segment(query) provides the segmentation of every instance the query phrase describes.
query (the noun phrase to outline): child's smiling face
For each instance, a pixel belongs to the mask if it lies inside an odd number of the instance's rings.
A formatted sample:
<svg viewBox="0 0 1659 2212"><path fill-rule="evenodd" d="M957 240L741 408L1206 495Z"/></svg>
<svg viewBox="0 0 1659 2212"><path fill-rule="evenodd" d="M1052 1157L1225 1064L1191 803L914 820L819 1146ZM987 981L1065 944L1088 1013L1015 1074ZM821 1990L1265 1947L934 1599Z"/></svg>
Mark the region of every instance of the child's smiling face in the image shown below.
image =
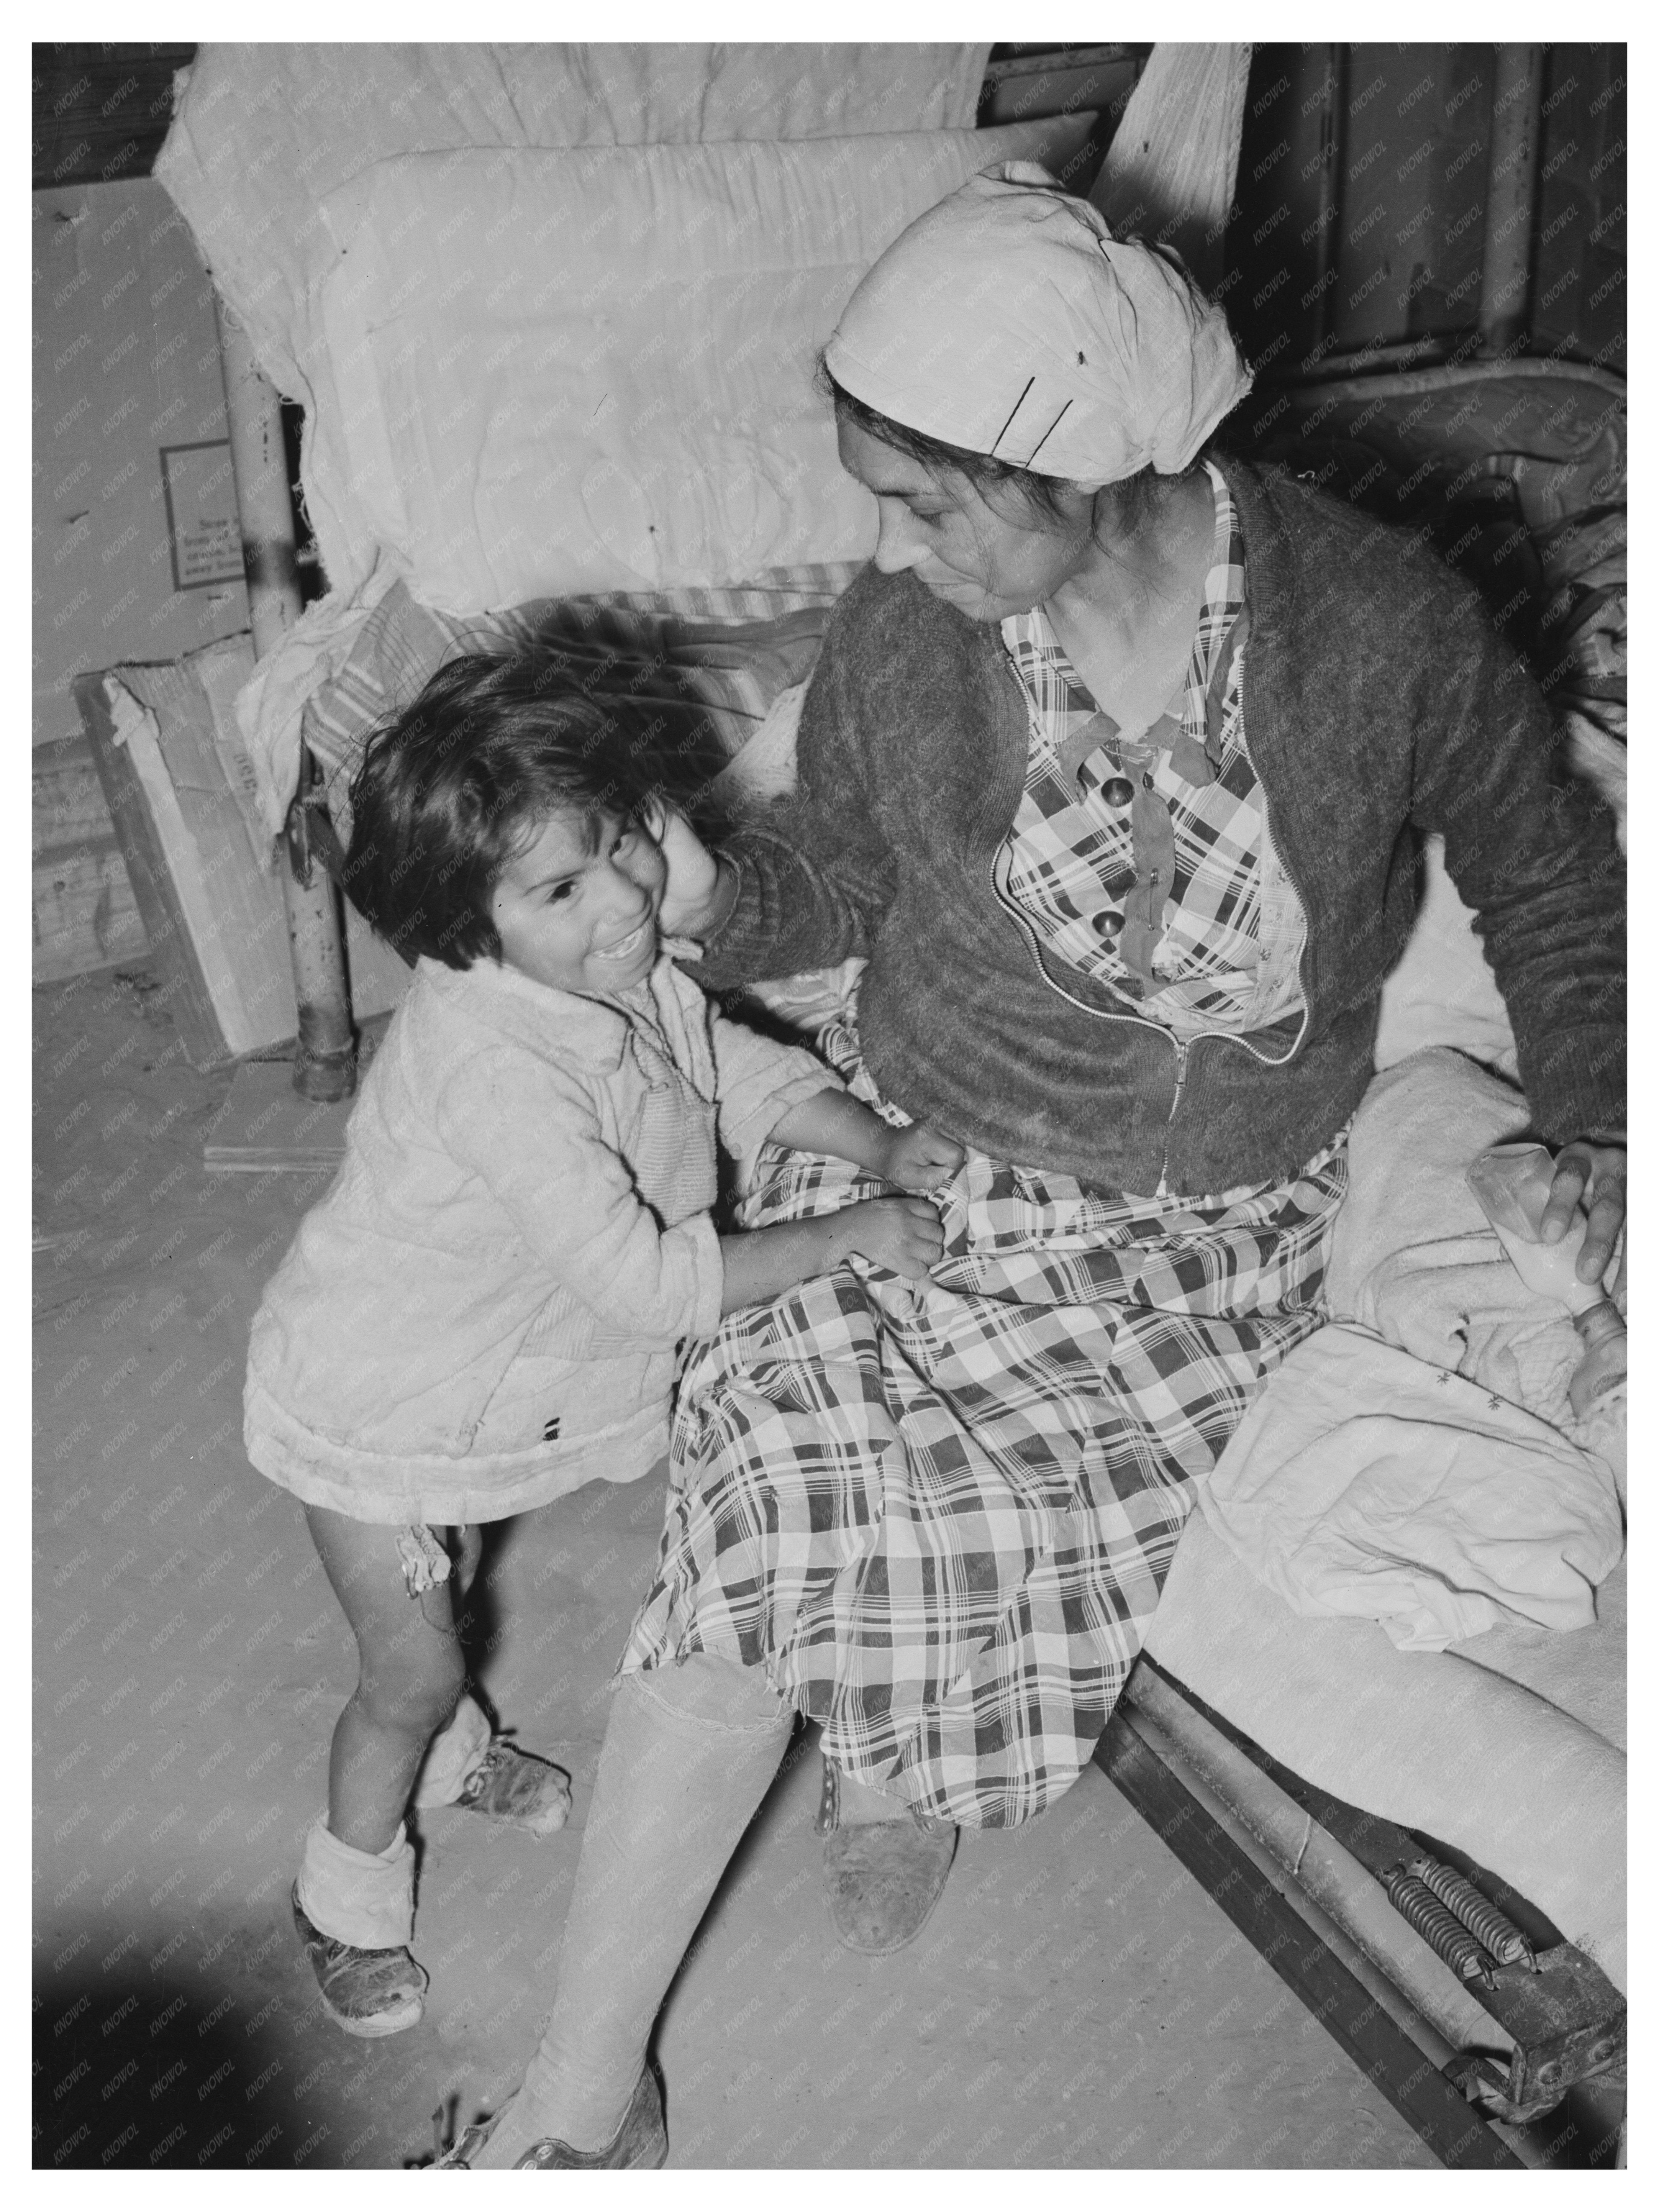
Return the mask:
<svg viewBox="0 0 1659 2212"><path fill-rule="evenodd" d="M530 843L503 869L491 893L490 915L500 939L504 964L551 988L588 995L609 995L641 981L650 972L657 957L657 918L667 878L661 848L641 824L606 812L591 817L560 811L541 823Z"/></svg>

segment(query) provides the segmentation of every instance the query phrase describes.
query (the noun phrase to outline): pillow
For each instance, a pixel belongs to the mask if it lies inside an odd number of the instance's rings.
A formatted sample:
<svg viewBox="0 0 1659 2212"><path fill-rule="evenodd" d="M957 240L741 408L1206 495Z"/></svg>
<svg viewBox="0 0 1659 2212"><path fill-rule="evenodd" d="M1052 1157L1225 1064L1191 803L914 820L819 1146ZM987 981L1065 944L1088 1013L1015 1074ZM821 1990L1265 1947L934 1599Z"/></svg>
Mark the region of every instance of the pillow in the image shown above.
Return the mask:
<svg viewBox="0 0 1659 2212"><path fill-rule="evenodd" d="M309 404L317 350L316 291L332 252L315 218L321 198L370 163L405 153L472 146L566 148L651 142L763 140L963 128L974 122L989 43L539 42L204 42L175 80L173 120L154 172L186 217L218 294L248 327L261 367L287 398ZM333 573L332 532L319 516L319 544Z"/></svg>
<svg viewBox="0 0 1659 2212"><path fill-rule="evenodd" d="M464 614L544 596L742 580L772 565L861 558L874 543L872 502L838 468L830 412L812 386L816 357L859 276L900 229L978 170L1009 158L1037 159L1062 172L1093 120L1086 115L995 129L764 142L433 153L383 160L327 195L321 214L339 250L320 293L332 391L319 387L308 444L307 494L351 527L354 573L330 576L348 587L368 572L377 542L402 557L416 600Z"/></svg>

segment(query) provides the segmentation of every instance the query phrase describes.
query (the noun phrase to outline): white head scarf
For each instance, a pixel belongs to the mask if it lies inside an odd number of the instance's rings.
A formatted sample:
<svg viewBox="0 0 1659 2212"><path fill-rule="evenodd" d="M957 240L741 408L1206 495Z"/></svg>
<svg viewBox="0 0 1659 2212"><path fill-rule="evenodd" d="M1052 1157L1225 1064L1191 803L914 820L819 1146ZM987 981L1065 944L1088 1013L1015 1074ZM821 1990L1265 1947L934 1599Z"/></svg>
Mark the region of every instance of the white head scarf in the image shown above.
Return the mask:
<svg viewBox="0 0 1659 2212"><path fill-rule="evenodd" d="M909 226L860 279L825 350L826 364L840 386L870 408L925 435L1050 477L1085 483L1115 483L1150 465L1162 474L1179 473L1252 385L1221 311L1196 287L1175 254L1138 240L1115 240L1097 210L1067 194L1036 164L1013 161L975 177Z"/></svg>

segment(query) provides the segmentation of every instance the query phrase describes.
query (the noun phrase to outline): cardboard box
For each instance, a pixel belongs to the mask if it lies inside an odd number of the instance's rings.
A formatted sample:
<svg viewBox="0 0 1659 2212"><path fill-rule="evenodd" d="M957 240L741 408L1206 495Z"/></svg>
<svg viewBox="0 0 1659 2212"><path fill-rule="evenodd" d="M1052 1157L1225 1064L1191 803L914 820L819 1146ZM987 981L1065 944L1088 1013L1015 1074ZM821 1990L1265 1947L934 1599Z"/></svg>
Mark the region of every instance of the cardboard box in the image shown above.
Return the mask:
<svg viewBox="0 0 1659 2212"><path fill-rule="evenodd" d="M253 669L251 640L244 636L216 644L173 664L127 665L75 679L74 690L163 987L192 1066L207 1068L294 1037L297 1018L278 859L252 802L252 774L231 703ZM346 906L346 953L354 1013L360 1020L396 1005L410 973Z"/></svg>
<svg viewBox="0 0 1659 2212"><path fill-rule="evenodd" d="M76 676L129 660L167 660L248 627L212 289L187 230L162 188L145 179L35 191L32 201L33 382L33 671L34 978L46 981L144 952L137 909L70 691Z"/></svg>

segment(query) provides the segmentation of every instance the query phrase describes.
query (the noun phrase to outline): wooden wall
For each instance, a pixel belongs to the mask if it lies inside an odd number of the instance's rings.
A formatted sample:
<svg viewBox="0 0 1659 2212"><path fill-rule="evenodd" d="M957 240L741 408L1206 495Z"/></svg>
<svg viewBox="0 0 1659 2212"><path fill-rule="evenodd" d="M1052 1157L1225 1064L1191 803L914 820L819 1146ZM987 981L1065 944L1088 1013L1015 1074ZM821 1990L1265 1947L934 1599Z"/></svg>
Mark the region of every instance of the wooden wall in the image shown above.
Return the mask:
<svg viewBox="0 0 1659 2212"><path fill-rule="evenodd" d="M32 195L33 382L32 471L32 726L34 977L42 981L139 955L146 943L70 687L76 676L130 660L167 660L246 629L249 620L211 289L186 228L158 183L147 178L40 188Z"/></svg>
<svg viewBox="0 0 1659 2212"><path fill-rule="evenodd" d="M1489 194L1504 188L1492 175L1501 53L1491 44L1258 46L1253 54L1237 198L1227 235L1226 301L1237 332L1261 378L1291 381L1316 368L1423 365L1478 350ZM1626 49L1621 44L1559 45L1539 50L1526 149L1535 186L1527 235L1511 245L1530 273L1513 342L1519 350L1588 362L1625 374Z"/></svg>

